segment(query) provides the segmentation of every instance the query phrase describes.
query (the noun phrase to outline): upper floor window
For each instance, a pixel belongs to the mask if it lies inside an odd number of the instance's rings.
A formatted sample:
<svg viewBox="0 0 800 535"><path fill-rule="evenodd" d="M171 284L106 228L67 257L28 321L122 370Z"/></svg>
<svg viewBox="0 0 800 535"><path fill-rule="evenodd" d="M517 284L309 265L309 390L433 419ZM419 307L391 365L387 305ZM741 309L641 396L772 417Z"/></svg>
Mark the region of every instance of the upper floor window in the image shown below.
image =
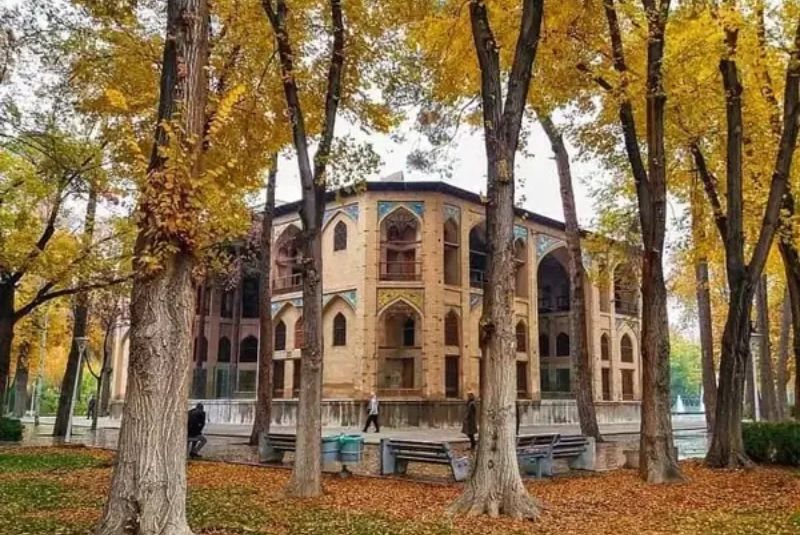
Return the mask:
<svg viewBox="0 0 800 535"><path fill-rule="evenodd" d="M455 311L451 310L445 317L444 326L444 330L445 346L459 346L459 318Z"/></svg>
<svg viewBox="0 0 800 535"><path fill-rule="evenodd" d="M218 363L226 363L230 362L231 356L231 344L230 340L226 337L221 337L218 343L218 347L217 360Z"/></svg>
<svg viewBox="0 0 800 535"><path fill-rule="evenodd" d="M443 229L444 279L444 283L450 285L460 285L460 262L459 231L457 223L452 219L448 219L445 223Z"/></svg>
<svg viewBox="0 0 800 535"><path fill-rule="evenodd" d="M517 239L514 243L515 284L515 288L516 296L524 298L528 296L528 288L527 249L527 242L522 239Z"/></svg>
<svg viewBox="0 0 800 535"><path fill-rule="evenodd" d="M421 263L418 258L418 252L420 240L420 229L419 220L410 212L404 208L399 208L387 216L381 223L381 240L382 238L380 276L382 280L405 281L419 280L421 276Z"/></svg>
<svg viewBox="0 0 800 535"><path fill-rule="evenodd" d="M416 325L414 320L411 316L404 321L403 327L403 347L415 347L415 337Z"/></svg>
<svg viewBox="0 0 800 535"><path fill-rule="evenodd" d="M476 288L483 288L485 282L487 262L487 254L486 231L485 224L482 223L472 228L469 235L469 270L470 286Z"/></svg>
<svg viewBox="0 0 800 535"><path fill-rule="evenodd" d="M286 326L285 321L281 320L275 325L274 334L274 351L286 351Z"/></svg>
<svg viewBox="0 0 800 535"><path fill-rule="evenodd" d="M540 357L550 357L550 340L548 334L539 334L539 351Z"/></svg>
<svg viewBox="0 0 800 535"><path fill-rule="evenodd" d="M246 276L244 279L242 289L242 318L259 318L259 278L256 276Z"/></svg>
<svg viewBox="0 0 800 535"><path fill-rule="evenodd" d="M258 339L254 336L248 336L241 342L240 347L239 362L244 363L255 363L258 359Z"/></svg>
<svg viewBox="0 0 800 535"><path fill-rule="evenodd" d="M634 350L633 343L630 336L628 334L624 334L621 339L620 346L620 356L622 362L630 363L634 363Z"/></svg>
<svg viewBox="0 0 800 535"><path fill-rule="evenodd" d="M516 326L515 331L517 348L516 349L517 352L527 352L527 327L524 321L519 321Z"/></svg>
<svg viewBox="0 0 800 535"><path fill-rule="evenodd" d="M615 312L618 314L635 316L638 315L638 299L637 278L632 266L628 264L622 264L615 269L614 274L614 292Z"/></svg>
<svg viewBox="0 0 800 535"><path fill-rule="evenodd" d="M610 343L608 334L602 333L600 342L601 354L601 360L606 361L610 360Z"/></svg>
<svg viewBox="0 0 800 535"><path fill-rule="evenodd" d="M220 313L221 317L226 318L232 318L233 314L234 306L234 290L230 289L226 289L222 291L221 300L221 304Z"/></svg>
<svg viewBox="0 0 800 535"><path fill-rule="evenodd" d="M345 316L341 313L337 313L333 321L333 346L345 346L347 342L347 322Z"/></svg>
<svg viewBox="0 0 800 535"><path fill-rule="evenodd" d="M570 356L570 338L568 334L562 332L557 336L556 341L556 356Z"/></svg>
<svg viewBox="0 0 800 535"><path fill-rule="evenodd" d="M297 227L290 225L281 235L276 244L275 265L273 280L273 289L276 294L298 291L302 288L302 283L301 255L298 248L298 243L300 231Z"/></svg>
<svg viewBox="0 0 800 535"><path fill-rule="evenodd" d="M341 251L347 249L347 225L343 221L339 221L334 227L333 248L334 251Z"/></svg>

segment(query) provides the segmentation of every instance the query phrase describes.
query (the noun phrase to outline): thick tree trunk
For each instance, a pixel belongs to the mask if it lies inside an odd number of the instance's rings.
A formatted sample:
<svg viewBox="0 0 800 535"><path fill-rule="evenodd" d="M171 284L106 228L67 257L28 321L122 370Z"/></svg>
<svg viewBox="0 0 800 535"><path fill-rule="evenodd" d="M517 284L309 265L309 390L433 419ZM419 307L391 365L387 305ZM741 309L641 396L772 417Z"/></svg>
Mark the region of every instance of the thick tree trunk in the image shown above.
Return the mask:
<svg viewBox="0 0 800 535"><path fill-rule="evenodd" d="M756 392L754 375L753 370L753 360L752 347L746 356L745 369L745 385L743 407L743 417L757 420L760 416L760 411L756 411L757 406L756 399Z"/></svg>
<svg viewBox="0 0 800 535"><path fill-rule="evenodd" d="M779 419L778 415L770 336L768 290L767 275L762 275L757 291L758 329L762 335L759 359L759 370L760 408L762 417L768 421L775 421Z"/></svg>
<svg viewBox="0 0 800 535"><path fill-rule="evenodd" d="M0 416L5 415L6 389L9 381L10 363L13 339L15 319L14 312L15 288L13 283L8 283L2 282L0 285Z"/></svg>
<svg viewBox="0 0 800 535"><path fill-rule="evenodd" d="M779 338L778 356L776 376L776 388L777 408L778 418L781 420L786 419L788 415L788 367L789 345L792 318L791 305L787 286L783 298L780 333Z"/></svg>
<svg viewBox="0 0 800 535"><path fill-rule="evenodd" d="M81 370L81 357L76 339L86 337L89 311L89 295L86 291L76 294L76 302L74 312L73 335L71 347L64 375L62 379L56 418L53 435L57 437L65 437L71 412L74 408L72 404L73 396L76 380L76 375L80 376ZM86 247L91 245L93 238L97 205L97 188L91 185L87 204L82 241ZM80 389L80 380L77 387Z"/></svg>
<svg viewBox="0 0 800 535"><path fill-rule="evenodd" d="M590 436L600 441L601 437L596 415L593 392L593 363L589 346L589 335L586 308L583 259L580 238L580 230L577 216L569 158L562 136L548 115L539 113L539 119L550 141L557 165L559 178L561 199L566 226L567 243L569 255L570 303L570 314L571 350L577 365L578 386L576 397L581 433L586 436Z"/></svg>
<svg viewBox="0 0 800 535"><path fill-rule="evenodd" d="M96 533L100 535L124 535L130 533L145 535L187 535L191 532L185 520L187 400L191 349L191 322L194 311L194 295L191 282L192 261L187 255L177 255L163 260L163 268L156 276L135 278L132 290L129 377L115 467L108 501Z"/></svg>
<svg viewBox="0 0 800 535"><path fill-rule="evenodd" d="M538 513L538 504L528 493L522 482L516 454L516 387L515 383L516 345L514 330L514 259L513 242L515 177L514 166L522 119L527 99L543 16L544 2L539 0L524 3L514 57L509 75L505 102L502 98L502 80L497 44L490 26L486 4L480 0L471 0L469 6L473 40L480 67L484 138L487 160L487 185L486 222L487 244L487 283L484 287L483 306L478 335L484 364L480 409L478 450L471 477L463 493L449 508L450 513L456 515L505 515L514 518L535 518Z"/></svg>
<svg viewBox="0 0 800 535"><path fill-rule="evenodd" d="M163 185L165 162L159 147L169 142L164 125L176 117L181 122L176 141L193 167L188 173L197 174L207 95L209 8L207 0L169 0L161 77L158 122L147 178L150 192L140 200L140 214L132 295L128 384L115 464L108 499L95 535L191 535L186 519L186 461L187 405L192 342L192 322L195 306L191 278L193 263L190 244L184 243L182 236L166 232L157 224L163 215L159 196L167 196L169 201L183 202L184 196L193 194L191 182L178 180L169 191ZM158 269L149 269L140 261L143 254L152 254L153 247L162 252L165 245L169 246L160 255Z"/></svg>
<svg viewBox="0 0 800 535"><path fill-rule="evenodd" d="M271 407L273 387L273 326L271 308L272 295L271 280L271 253L275 199L275 191L277 168L277 153L272 157L272 164L267 180L265 205L262 217L260 248L261 255L259 272L261 293L259 328L260 341L258 367L258 389L256 398L255 415L254 422L250 438L250 445L258 445L259 437L262 433L268 433L271 420Z"/></svg>
<svg viewBox="0 0 800 535"><path fill-rule="evenodd" d="M717 387L716 371L714 361L713 331L712 324L712 315L710 295L708 262L706 257L700 257L695 264L695 276L697 288L696 292L701 351L701 364L703 391L703 402L705 406L707 429L713 429L716 409Z"/></svg>
<svg viewBox="0 0 800 535"><path fill-rule="evenodd" d="M746 466L751 464L745 455L741 431L743 390L745 382L746 365L750 351L750 317L755 288L745 282L732 284L727 318L722 341L722 353L729 357L721 359L717 410L715 419L716 423L706 462L713 467L734 467Z"/></svg>
<svg viewBox="0 0 800 535"><path fill-rule="evenodd" d="M19 347L14 381L15 387L14 406L13 413L14 417L19 418L23 417L27 408L28 398L29 360L31 345L29 342L23 342Z"/></svg>
<svg viewBox="0 0 800 535"><path fill-rule="evenodd" d="M664 118L666 101L666 94L663 84L662 62L664 51L666 22L669 10L669 1L644 1L648 17L647 99L646 107L648 180L637 184L640 218L643 240L642 275L642 299L643 303L641 352L642 368L642 410L639 471L642 478L651 483L659 483L683 480L674 450L671 420L670 376L670 346L666 288L663 270L663 256L666 225L666 171Z"/></svg>

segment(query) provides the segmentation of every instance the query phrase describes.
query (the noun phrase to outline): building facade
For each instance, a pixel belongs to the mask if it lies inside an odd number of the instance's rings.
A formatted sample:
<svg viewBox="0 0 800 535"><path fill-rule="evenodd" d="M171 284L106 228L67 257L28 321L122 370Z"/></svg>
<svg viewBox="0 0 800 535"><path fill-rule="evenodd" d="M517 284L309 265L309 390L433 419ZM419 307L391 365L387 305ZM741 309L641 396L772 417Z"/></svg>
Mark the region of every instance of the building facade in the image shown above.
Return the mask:
<svg viewBox="0 0 800 535"><path fill-rule="evenodd" d="M329 424L349 425L360 418L360 403L374 390L398 423L457 423L461 402L469 392L480 393L481 359L478 336L486 262L485 211L480 196L441 182L374 182L356 194L332 196L325 212L323 232L324 336L323 391ZM271 313L274 323L274 391L277 422L291 422L299 386L300 355L303 342L303 308L300 272L295 240L300 230L297 202L276 207L272 256L272 305L270 311L260 311L258 273L244 269L233 288L209 286L198 288L192 397L205 401L216 420L247 421L251 416L256 386L260 313ZM517 340L517 389L528 422L574 421L575 372L569 324L570 304L564 224L520 209L514 229L516 262L515 329ZM593 377L593 392L601 422L637 418L640 395L639 300L631 268L622 263L600 277L588 277L586 306ZM583 262L590 273L606 270L587 254ZM124 398L124 378L113 381L115 398ZM114 369L125 368L122 355ZM124 335L117 344L124 355Z"/></svg>

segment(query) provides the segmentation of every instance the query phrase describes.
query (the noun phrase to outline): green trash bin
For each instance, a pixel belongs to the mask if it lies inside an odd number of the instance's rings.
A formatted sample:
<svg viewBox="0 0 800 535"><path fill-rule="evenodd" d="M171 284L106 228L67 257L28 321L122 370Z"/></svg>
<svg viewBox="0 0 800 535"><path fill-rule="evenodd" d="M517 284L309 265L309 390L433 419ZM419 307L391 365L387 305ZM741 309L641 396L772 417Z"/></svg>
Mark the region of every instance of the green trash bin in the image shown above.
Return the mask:
<svg viewBox="0 0 800 535"><path fill-rule="evenodd" d="M360 434L344 434L339 437L340 446L339 455L339 461L343 464L353 464L361 462L363 457L364 439Z"/></svg>
<svg viewBox="0 0 800 535"><path fill-rule="evenodd" d="M322 437L321 444L321 449L322 463L324 464L336 462L338 461L340 452L340 441L341 435L335 435L333 436Z"/></svg>

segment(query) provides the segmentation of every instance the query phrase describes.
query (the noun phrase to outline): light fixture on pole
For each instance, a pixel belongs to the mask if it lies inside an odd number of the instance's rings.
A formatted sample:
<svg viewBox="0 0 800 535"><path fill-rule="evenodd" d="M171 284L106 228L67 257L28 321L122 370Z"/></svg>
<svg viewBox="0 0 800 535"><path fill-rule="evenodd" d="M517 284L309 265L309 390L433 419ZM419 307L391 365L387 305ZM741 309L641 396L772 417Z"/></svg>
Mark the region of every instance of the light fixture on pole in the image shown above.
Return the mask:
<svg viewBox="0 0 800 535"><path fill-rule="evenodd" d="M754 421L760 421L760 409L757 374L757 361L761 359L762 341L762 334L758 330L751 326L750 337L750 346L751 358L750 358L753 389L753 417Z"/></svg>
<svg viewBox="0 0 800 535"><path fill-rule="evenodd" d="M78 353L78 360L77 367L75 371L75 377L72 395L69 407L66 432L65 437L65 442L71 442L71 437L72 427L73 411L77 401L77 394L79 386L80 370L82 365L84 353L87 346L88 338L84 336L85 337L75 337L74 340Z"/></svg>

